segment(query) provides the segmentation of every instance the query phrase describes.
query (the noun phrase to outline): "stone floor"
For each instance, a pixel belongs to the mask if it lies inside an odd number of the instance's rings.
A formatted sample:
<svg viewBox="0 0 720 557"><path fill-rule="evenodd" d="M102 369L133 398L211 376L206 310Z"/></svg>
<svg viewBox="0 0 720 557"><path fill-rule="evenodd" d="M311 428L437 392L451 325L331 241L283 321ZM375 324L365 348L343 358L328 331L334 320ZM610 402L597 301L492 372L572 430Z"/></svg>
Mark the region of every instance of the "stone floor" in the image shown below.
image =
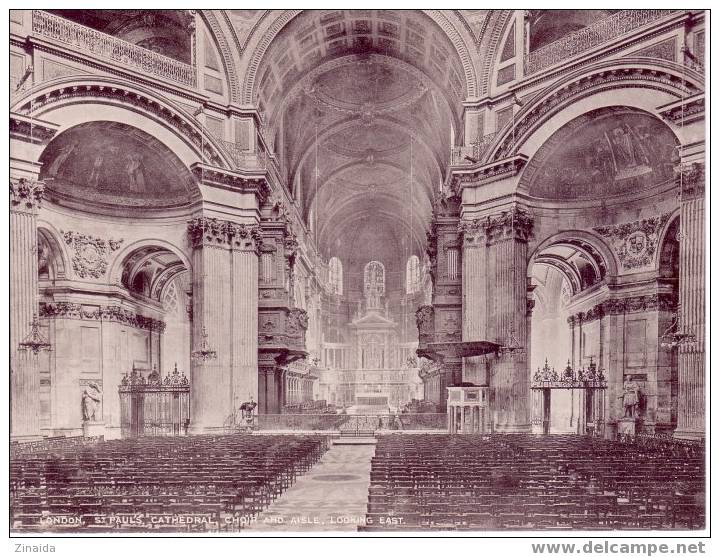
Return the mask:
<svg viewBox="0 0 720 557"><path fill-rule="evenodd" d="M242 531L287 532L355 531L358 525L363 523L366 513L369 482L370 462L375 450L375 445L333 445L318 463L307 473L299 478L297 482Z"/></svg>

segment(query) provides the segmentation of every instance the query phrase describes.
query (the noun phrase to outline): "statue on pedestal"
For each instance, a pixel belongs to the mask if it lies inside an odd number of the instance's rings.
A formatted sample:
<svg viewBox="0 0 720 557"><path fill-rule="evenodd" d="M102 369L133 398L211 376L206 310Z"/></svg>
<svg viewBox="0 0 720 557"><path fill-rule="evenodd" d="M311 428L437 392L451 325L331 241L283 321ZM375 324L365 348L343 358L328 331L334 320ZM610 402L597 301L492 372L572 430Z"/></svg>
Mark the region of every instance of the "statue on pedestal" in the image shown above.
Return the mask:
<svg viewBox="0 0 720 557"><path fill-rule="evenodd" d="M640 390L638 385L632 380L626 380L623 385L623 394L618 398L622 398L624 411L624 418L634 418L638 417L640 397Z"/></svg>
<svg viewBox="0 0 720 557"><path fill-rule="evenodd" d="M97 421L96 414L102 399L102 391L96 382L89 382L83 391L81 404L82 406L83 422L92 422Z"/></svg>

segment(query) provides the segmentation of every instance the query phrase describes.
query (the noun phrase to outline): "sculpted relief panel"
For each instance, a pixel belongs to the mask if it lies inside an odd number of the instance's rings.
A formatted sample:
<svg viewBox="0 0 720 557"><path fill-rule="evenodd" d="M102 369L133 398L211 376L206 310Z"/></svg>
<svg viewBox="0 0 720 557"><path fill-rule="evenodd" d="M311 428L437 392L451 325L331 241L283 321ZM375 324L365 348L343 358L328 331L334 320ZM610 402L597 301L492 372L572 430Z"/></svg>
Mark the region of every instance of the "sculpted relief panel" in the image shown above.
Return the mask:
<svg viewBox="0 0 720 557"><path fill-rule="evenodd" d="M671 214L665 214L637 221L595 228L602 236L609 239L611 245L622 265L623 269L628 270L638 269L652 265L659 241L659 235L669 218Z"/></svg>

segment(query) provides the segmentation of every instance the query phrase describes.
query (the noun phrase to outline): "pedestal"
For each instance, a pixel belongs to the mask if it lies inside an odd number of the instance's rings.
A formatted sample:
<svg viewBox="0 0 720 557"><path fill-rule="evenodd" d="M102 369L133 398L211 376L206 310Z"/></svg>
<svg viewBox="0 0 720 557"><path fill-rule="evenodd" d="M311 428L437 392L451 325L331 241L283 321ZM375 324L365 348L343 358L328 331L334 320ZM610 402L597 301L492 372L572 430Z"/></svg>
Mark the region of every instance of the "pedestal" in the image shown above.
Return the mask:
<svg viewBox="0 0 720 557"><path fill-rule="evenodd" d="M94 437L105 436L105 422L93 422L85 421L82 425L82 433L83 437Z"/></svg>
<svg viewBox="0 0 720 557"><path fill-rule="evenodd" d="M617 423L617 433L619 437L624 436L630 436L634 437L636 433L636 425L637 423L635 418L620 418Z"/></svg>

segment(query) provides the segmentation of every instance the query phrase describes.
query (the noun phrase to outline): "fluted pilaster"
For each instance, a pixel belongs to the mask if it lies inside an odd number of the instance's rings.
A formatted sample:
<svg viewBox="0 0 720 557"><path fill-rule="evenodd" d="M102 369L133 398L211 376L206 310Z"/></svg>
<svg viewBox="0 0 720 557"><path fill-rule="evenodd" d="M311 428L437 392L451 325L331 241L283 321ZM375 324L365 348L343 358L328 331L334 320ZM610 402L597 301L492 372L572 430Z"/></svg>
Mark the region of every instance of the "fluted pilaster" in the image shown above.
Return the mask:
<svg viewBox="0 0 720 557"><path fill-rule="evenodd" d="M10 326L11 438L32 438L40 435L39 380L37 355L28 350L20 350L19 345L30 332L30 325L37 310L38 279L37 260L37 213L43 194L43 183L25 179L11 180L10 187Z"/></svg>
<svg viewBox="0 0 720 557"><path fill-rule="evenodd" d="M693 341L680 345L678 357L678 423L675 435L685 437L700 437L705 435L705 278L704 166L696 163L685 168L683 172L682 195L680 222L680 266L679 289L681 333L688 333L694 335Z"/></svg>
<svg viewBox="0 0 720 557"><path fill-rule="evenodd" d="M221 427L242 402L258 396L257 361L257 310L258 264L257 249L259 241L258 228L215 219L198 218L188 224L188 235L193 248L193 350L200 344L203 325L208 336L208 344L217 354L217 358L206 361L194 360L191 365L191 429L196 432Z"/></svg>
<svg viewBox="0 0 720 557"><path fill-rule="evenodd" d="M462 337L464 341L472 341L487 340L488 260L485 220L461 221L459 228L463 241L463 269L462 273L463 281L463 302ZM464 358L463 380L477 384L487 384L484 356Z"/></svg>
<svg viewBox="0 0 720 557"><path fill-rule="evenodd" d="M533 219L528 213L515 207L498 215L488 218L486 225L489 276L487 333L488 339L514 350L502 350L493 364L490 383L493 388L495 430L502 432L524 432L530 430L529 370L527 355L528 342L527 319L527 283L526 279L527 257L527 242L533 226Z"/></svg>

